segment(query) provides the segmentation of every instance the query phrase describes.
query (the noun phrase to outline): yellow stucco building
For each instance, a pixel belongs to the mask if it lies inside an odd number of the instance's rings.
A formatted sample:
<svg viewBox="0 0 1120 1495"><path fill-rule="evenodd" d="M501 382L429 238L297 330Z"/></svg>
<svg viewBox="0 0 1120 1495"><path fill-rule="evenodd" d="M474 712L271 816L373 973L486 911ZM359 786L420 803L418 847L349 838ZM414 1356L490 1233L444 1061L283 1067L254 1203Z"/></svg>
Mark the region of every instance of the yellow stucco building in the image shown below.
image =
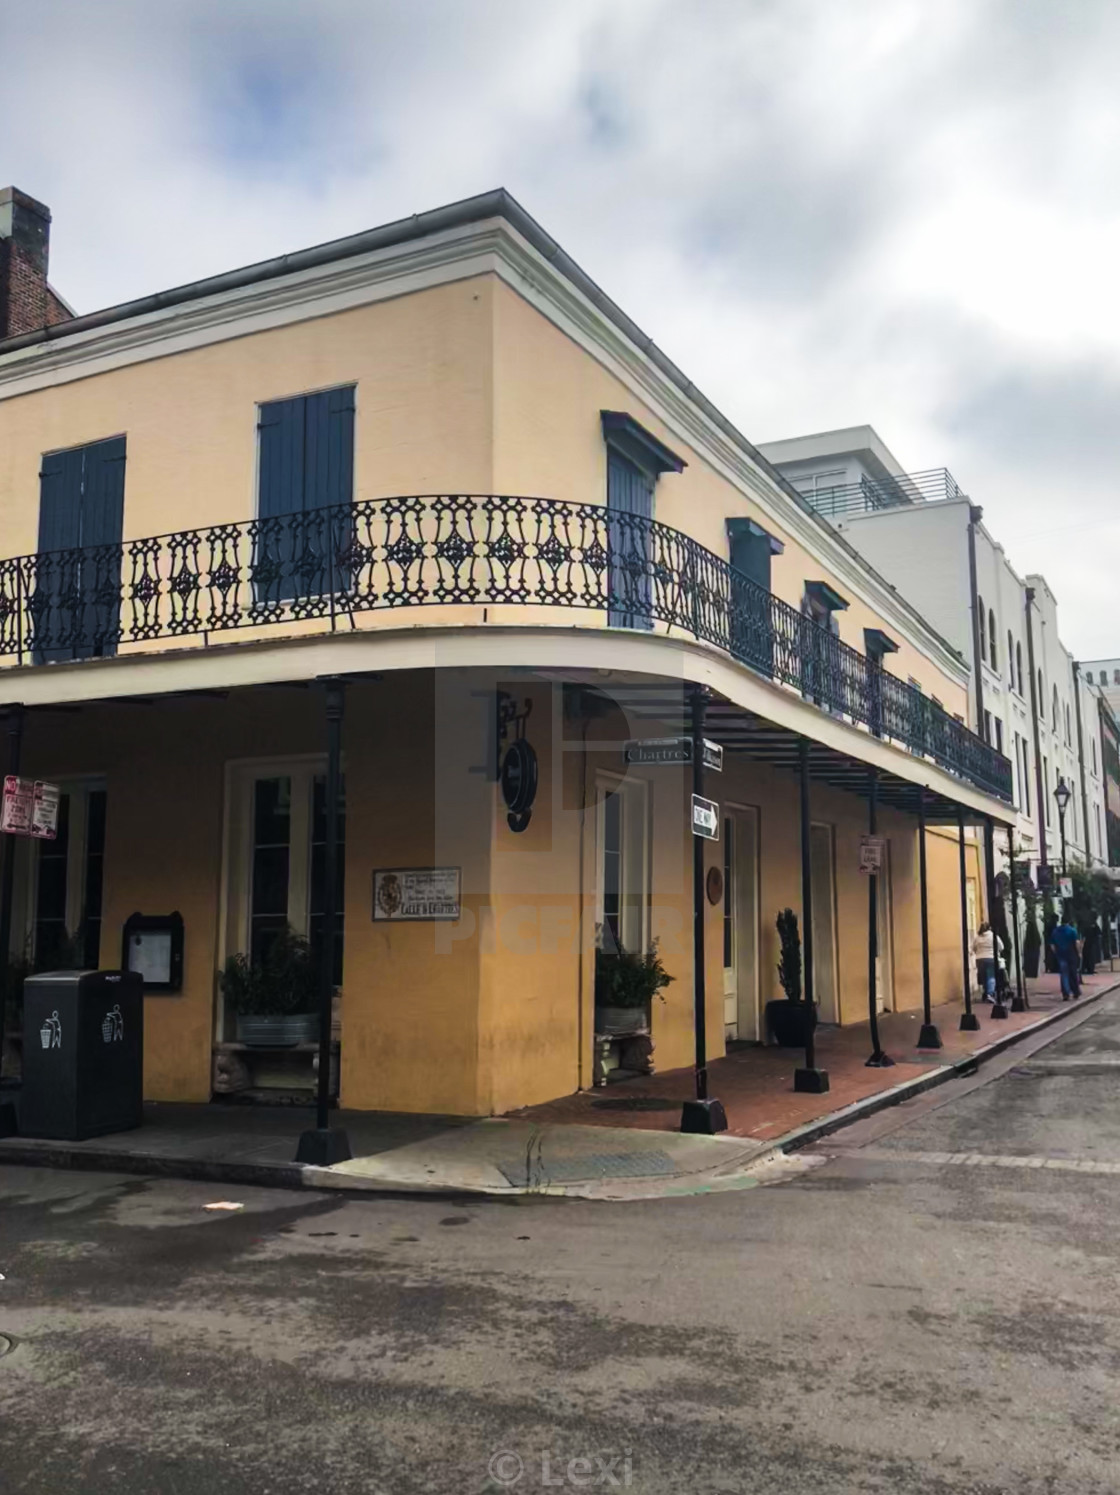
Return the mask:
<svg viewBox="0 0 1120 1495"><path fill-rule="evenodd" d="M822 1022L860 1022L870 1009L868 877L858 869L873 783L885 856L877 885L875 999L887 1011L923 1004L918 809L927 817L929 988L934 1003L960 995L961 957L958 825L1010 820L1010 764L963 727L967 667L505 193L495 193L338 242L0 343L0 701L24 775L60 784L66 797L59 838L15 846L10 955L42 963L55 951L117 967L129 918L182 915L182 983L146 997L145 1091L153 1099L207 1101L216 1083L288 1089L311 1084L312 1040L280 1052L241 1042L218 976L231 954L259 957L286 924L322 948L328 906L327 694L341 709L340 909L334 965L339 1096L344 1107L488 1115L587 1087L610 1052L596 1039L596 946L657 947L673 981L651 1013L657 1067L693 1062L694 857L688 764L637 762L636 742L687 737L696 688L705 689L705 736L723 747L723 771L706 773L705 796L717 802L718 839L703 843L707 1053L765 1038L765 1004L778 997L776 914L812 895L813 989ZM980 909L979 864L969 843L967 876ZM811 806L802 836L801 765Z"/></svg>

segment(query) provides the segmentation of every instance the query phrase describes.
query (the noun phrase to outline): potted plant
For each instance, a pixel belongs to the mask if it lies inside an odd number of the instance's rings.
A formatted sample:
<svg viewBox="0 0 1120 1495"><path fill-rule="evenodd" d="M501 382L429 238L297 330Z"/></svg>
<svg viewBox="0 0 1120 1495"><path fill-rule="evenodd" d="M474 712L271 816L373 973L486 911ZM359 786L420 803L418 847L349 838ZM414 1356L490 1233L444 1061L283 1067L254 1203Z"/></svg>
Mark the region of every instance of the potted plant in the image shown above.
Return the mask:
<svg viewBox="0 0 1120 1495"><path fill-rule="evenodd" d="M257 962L242 953L229 956L219 978L226 1009L235 1015L237 1040L256 1047L288 1047L317 1039L319 1018L316 1009L316 974L309 943L289 927L275 935Z"/></svg>
<svg viewBox="0 0 1120 1495"><path fill-rule="evenodd" d="M797 916L792 909L786 908L777 916L776 925L779 937L781 954L777 969L780 983L785 993L785 998L768 1002L766 1008L766 1023L775 1043L782 1047L803 1047L809 1034L818 1023L815 1004L804 1001L802 994L802 960L800 935Z"/></svg>
<svg viewBox="0 0 1120 1495"><path fill-rule="evenodd" d="M598 1033L626 1034L649 1029L652 1000L674 979L662 965L656 939L649 950L642 954L625 950L620 944L615 950L597 949L595 971L595 1026Z"/></svg>

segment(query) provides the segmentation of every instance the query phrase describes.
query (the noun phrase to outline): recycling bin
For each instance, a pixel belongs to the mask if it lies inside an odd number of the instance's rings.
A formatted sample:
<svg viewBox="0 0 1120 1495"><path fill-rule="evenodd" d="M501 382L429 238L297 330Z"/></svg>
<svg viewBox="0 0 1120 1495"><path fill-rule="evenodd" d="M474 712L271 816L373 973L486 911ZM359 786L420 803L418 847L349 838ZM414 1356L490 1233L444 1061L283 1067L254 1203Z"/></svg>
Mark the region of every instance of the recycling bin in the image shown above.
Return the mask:
<svg viewBox="0 0 1120 1495"><path fill-rule="evenodd" d="M143 978L139 973L116 971L61 971L29 976L24 983L24 1034L20 1132L29 1137L76 1140L138 1127L142 1123Z"/></svg>

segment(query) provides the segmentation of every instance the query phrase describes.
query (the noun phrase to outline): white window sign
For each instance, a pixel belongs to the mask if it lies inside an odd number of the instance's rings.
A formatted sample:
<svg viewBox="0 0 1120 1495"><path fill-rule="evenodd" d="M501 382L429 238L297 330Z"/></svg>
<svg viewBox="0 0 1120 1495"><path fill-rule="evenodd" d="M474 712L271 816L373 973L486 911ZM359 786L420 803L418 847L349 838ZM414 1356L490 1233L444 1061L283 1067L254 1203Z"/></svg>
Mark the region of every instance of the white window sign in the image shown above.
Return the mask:
<svg viewBox="0 0 1120 1495"><path fill-rule="evenodd" d="M878 874L882 869L885 843L885 839L879 836L863 835L860 839L859 869L861 873L870 874Z"/></svg>
<svg viewBox="0 0 1120 1495"><path fill-rule="evenodd" d="M373 920L380 921L458 920L461 914L461 873L459 868L377 869L373 875Z"/></svg>

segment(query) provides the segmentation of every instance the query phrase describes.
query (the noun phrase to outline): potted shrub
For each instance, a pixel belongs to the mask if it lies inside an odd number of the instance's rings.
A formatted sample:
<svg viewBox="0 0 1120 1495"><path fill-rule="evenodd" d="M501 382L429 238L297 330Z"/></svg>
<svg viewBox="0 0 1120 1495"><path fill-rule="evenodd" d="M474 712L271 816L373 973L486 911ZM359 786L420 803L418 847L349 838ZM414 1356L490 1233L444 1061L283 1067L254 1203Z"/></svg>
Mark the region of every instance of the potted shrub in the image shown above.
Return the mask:
<svg viewBox="0 0 1120 1495"><path fill-rule="evenodd" d="M643 954L625 950L620 944L616 950L597 949L595 972L595 1026L598 1033L626 1034L649 1029L652 1002L674 978L667 973L659 957L658 942L654 941L650 950Z"/></svg>
<svg viewBox="0 0 1120 1495"><path fill-rule="evenodd" d="M308 941L289 928L275 935L261 959L254 962L241 952L230 956L220 974L220 984L227 1011L235 1015L237 1041L264 1047L289 1047L318 1038L315 967Z"/></svg>
<svg viewBox="0 0 1120 1495"><path fill-rule="evenodd" d="M766 1007L766 1023L775 1043L782 1047L803 1047L809 1034L818 1023L815 1004L804 1001L802 994L802 966L801 943L797 916L792 909L786 908L777 917L776 924L779 936L781 954L777 969L780 983L785 993L785 998L769 1002Z"/></svg>
<svg viewBox="0 0 1120 1495"><path fill-rule="evenodd" d="M1041 951L1041 939L1035 914L1033 910L1028 913L1025 928L1023 944L1023 968L1025 977L1033 979L1038 977Z"/></svg>

